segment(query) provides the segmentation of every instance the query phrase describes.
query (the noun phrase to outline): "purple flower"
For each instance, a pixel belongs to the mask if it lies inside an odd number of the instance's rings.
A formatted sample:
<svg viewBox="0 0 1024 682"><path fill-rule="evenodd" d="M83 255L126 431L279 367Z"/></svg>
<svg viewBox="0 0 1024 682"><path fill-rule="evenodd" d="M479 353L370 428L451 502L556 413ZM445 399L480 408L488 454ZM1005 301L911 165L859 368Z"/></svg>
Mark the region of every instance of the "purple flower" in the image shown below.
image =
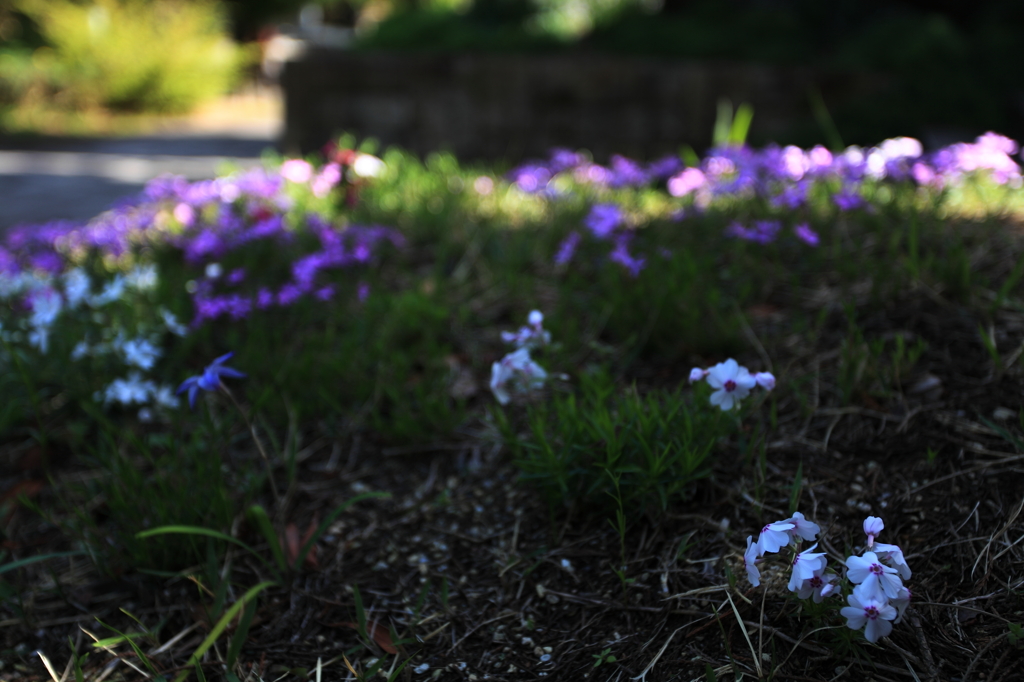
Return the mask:
<svg viewBox="0 0 1024 682"><path fill-rule="evenodd" d="M794 232L799 239L808 245L814 247L819 244L819 235L810 228L808 224L804 223L794 226Z"/></svg>
<svg viewBox="0 0 1024 682"><path fill-rule="evenodd" d="M551 171L544 165L538 162L534 162L525 164L511 171L508 178L517 185L522 192L531 193L536 193L544 189L547 185L552 175Z"/></svg>
<svg viewBox="0 0 1024 682"><path fill-rule="evenodd" d="M783 186L782 192L770 199L772 206L779 208L797 209L806 203L809 186L808 181L801 181L794 184L788 184Z"/></svg>
<svg viewBox="0 0 1024 682"><path fill-rule="evenodd" d="M294 283L288 283L281 288L277 295L277 301L279 305L285 306L290 305L296 301L305 293L304 290Z"/></svg>
<svg viewBox="0 0 1024 682"><path fill-rule="evenodd" d="M563 240L559 246L554 259L555 266L563 266L571 261L581 240L580 232L572 231Z"/></svg>
<svg viewBox="0 0 1024 682"><path fill-rule="evenodd" d="M594 204L584 221L584 224L597 239L607 239L611 234L623 221L623 214L621 210L617 205L611 204Z"/></svg>
<svg viewBox="0 0 1024 682"><path fill-rule="evenodd" d="M575 152L562 148L557 148L552 150L550 155L549 166L552 173L557 173L571 169L581 164L583 160L581 156Z"/></svg>
<svg viewBox="0 0 1024 682"><path fill-rule="evenodd" d="M273 292L264 286L258 292L256 298L256 307L259 309L265 309L274 305L275 299Z"/></svg>
<svg viewBox="0 0 1024 682"><path fill-rule="evenodd" d="M853 187L848 186L844 186L840 192L833 195L832 198L837 207L844 212L853 210L865 206L866 202L856 191Z"/></svg>
<svg viewBox="0 0 1024 682"><path fill-rule="evenodd" d="M668 156L657 160L649 164L646 170L647 176L651 179L662 181L674 175L683 169L684 164L681 159L676 156Z"/></svg>
<svg viewBox="0 0 1024 682"><path fill-rule="evenodd" d="M609 182L610 186L615 187L628 187L626 186L638 187L646 184L650 181L650 177L638 163L625 157L618 155L611 156L611 176Z"/></svg>
<svg viewBox="0 0 1024 682"><path fill-rule="evenodd" d="M615 249L609 255L609 260L622 266L629 272L632 277L636 278L646 265L646 259L642 257L636 257L630 254L628 250L629 237L625 235L621 235L616 241Z"/></svg>
<svg viewBox="0 0 1024 682"><path fill-rule="evenodd" d="M245 374L223 364L233 356L233 351L219 357L206 367L201 375L190 377L183 382L175 393L180 394L187 390L190 408L194 409L196 397L200 389L206 391L213 391L222 386L222 377L235 378L246 378Z"/></svg>
<svg viewBox="0 0 1024 682"><path fill-rule="evenodd" d="M755 221L753 228L747 228L736 222L732 223L726 230L725 234L730 237L737 238L761 244L767 244L772 242L776 239L781 228L781 222L772 220Z"/></svg>

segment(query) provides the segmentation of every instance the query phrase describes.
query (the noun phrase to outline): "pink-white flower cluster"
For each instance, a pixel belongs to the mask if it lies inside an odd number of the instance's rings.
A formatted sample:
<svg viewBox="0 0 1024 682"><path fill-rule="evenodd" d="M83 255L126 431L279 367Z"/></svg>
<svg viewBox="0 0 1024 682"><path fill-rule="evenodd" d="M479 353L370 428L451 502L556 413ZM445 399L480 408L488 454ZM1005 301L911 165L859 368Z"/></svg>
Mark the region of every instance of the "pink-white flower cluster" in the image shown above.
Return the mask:
<svg viewBox="0 0 1024 682"><path fill-rule="evenodd" d="M846 559L846 578L853 588L847 599L848 605L840 610L850 629L864 629L866 639L872 643L890 634L893 624L899 624L910 602L911 592L902 582L911 578L911 571L900 548L895 545L874 542L884 527L882 520L873 516L866 519L863 526L867 539L865 551L861 556L851 556ZM749 581L756 587L760 585L761 572L758 566L766 555L776 553L788 547L791 551L789 589L802 599L810 598L816 603L820 603L830 596L842 593L838 575L828 570L824 552L813 552L818 547L817 543L802 551L798 551L801 541L814 542L821 528L796 511L790 518L765 525L756 542L748 535L743 560Z"/></svg>
<svg viewBox="0 0 1024 682"><path fill-rule="evenodd" d="M815 523L806 519L802 513L795 512L790 518L764 525L756 543L749 535L744 560L748 578L753 586L760 586L760 571L757 566L766 554L777 553L787 547L792 550L791 571L788 589L797 593L800 598L812 598L815 603L820 603L837 590L837 577L834 573L826 571L825 553L813 552L819 546L815 541L821 528ZM815 542L808 549L796 552L802 541Z"/></svg>
<svg viewBox="0 0 1024 682"><path fill-rule="evenodd" d="M856 586L847 598L849 606L843 608L840 613L847 619L847 626L855 630L864 628L866 640L876 642L879 638L890 634L893 625L900 622L910 602L911 592L901 581L910 578L912 574L899 546L874 542L885 525L880 518L871 516L866 519L863 526L867 537L867 550L860 556L851 556L846 559L847 579Z"/></svg>
<svg viewBox="0 0 1024 682"><path fill-rule="evenodd" d="M522 327L516 332L502 332L502 338L505 342L516 345L516 350L507 354L499 361L492 364L490 387L498 402L503 405L510 403L513 394L530 392L542 388L548 376L546 371L530 357L530 351L549 344L551 340L550 332L543 328L543 314L535 309L528 315L528 325Z"/></svg>
<svg viewBox="0 0 1024 682"><path fill-rule="evenodd" d="M755 386L760 386L769 391L775 388L776 378L770 372L759 372L752 375L747 368L739 365L736 360L731 358L708 369L693 368L689 376L690 384L704 379L714 390L710 398L711 404L720 407L722 411L727 411L738 405L741 400L748 396L750 392Z"/></svg>

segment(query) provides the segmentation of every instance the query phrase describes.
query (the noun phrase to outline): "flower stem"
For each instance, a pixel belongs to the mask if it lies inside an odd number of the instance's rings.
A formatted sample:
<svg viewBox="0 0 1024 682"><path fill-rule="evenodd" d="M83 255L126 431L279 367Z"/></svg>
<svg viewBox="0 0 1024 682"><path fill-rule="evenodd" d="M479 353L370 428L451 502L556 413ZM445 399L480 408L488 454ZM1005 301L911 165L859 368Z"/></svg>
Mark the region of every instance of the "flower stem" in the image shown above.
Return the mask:
<svg viewBox="0 0 1024 682"><path fill-rule="evenodd" d="M226 394L242 416L250 431L257 448L264 462L266 468L271 490L275 500L275 506L280 506L281 498L277 488L272 467L269 458L256 429L255 424L246 413L231 391L221 381L220 388Z"/></svg>

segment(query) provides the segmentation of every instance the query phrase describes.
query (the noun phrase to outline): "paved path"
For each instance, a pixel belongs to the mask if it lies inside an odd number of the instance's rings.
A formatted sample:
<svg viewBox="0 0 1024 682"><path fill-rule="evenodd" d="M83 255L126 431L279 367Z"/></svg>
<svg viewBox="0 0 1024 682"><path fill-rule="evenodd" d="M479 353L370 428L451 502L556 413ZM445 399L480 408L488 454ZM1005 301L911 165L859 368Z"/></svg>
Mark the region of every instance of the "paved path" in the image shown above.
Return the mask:
<svg viewBox="0 0 1024 682"><path fill-rule="evenodd" d="M137 193L151 179L165 173L182 175L192 180L214 177L227 161L246 168L258 164L261 153L275 144L272 135L258 132L244 137L221 134L172 134L130 138L86 139L36 138L32 139L0 138L0 230L19 224L40 223L60 219L87 220L107 209L119 199Z"/></svg>

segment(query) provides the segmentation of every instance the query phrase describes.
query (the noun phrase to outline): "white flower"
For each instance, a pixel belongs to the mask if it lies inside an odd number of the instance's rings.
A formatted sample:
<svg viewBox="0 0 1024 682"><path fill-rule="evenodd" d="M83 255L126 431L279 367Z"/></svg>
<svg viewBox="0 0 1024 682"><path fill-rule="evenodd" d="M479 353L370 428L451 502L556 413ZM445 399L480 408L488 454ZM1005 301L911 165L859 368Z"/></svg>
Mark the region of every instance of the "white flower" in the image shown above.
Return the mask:
<svg viewBox="0 0 1024 682"><path fill-rule="evenodd" d="M850 581L861 586L867 591L875 591L880 599L893 599L897 597L900 589L903 585L897 574L897 570L881 563L875 552L866 552L862 557L852 556L848 557L846 562L848 569L847 575Z"/></svg>
<svg viewBox="0 0 1024 682"><path fill-rule="evenodd" d="M218 263L209 263L205 269L205 276L209 279L216 279L220 277L223 272L222 266Z"/></svg>
<svg viewBox="0 0 1024 682"><path fill-rule="evenodd" d="M804 515L799 512L794 512L793 516L781 523L789 523L793 524L793 528L788 531L791 538L795 541L797 537L810 542L815 541L820 530L820 525L805 519Z"/></svg>
<svg viewBox="0 0 1024 682"><path fill-rule="evenodd" d="M385 164L381 159L369 154L359 154L351 166L351 171L356 177L363 178L372 177L376 178L381 176L385 169Z"/></svg>
<svg viewBox="0 0 1024 682"><path fill-rule="evenodd" d="M71 359L77 361L89 355L91 351L89 344L84 341L79 341L72 350Z"/></svg>
<svg viewBox="0 0 1024 682"><path fill-rule="evenodd" d="M528 348L522 347L513 352L506 355L501 361L493 363L490 387L496 398L503 405L507 404L511 399L508 387L510 383L513 389L519 392L525 392L542 388L547 378L547 373L541 366L531 359Z"/></svg>
<svg viewBox="0 0 1024 682"><path fill-rule="evenodd" d="M758 543L752 542L752 536L748 536L747 541L747 547L744 553L744 562L748 578L753 587L758 587L760 583L760 572L756 565L759 554L759 548Z"/></svg>
<svg viewBox="0 0 1024 682"><path fill-rule="evenodd" d="M812 598L815 603L820 603L826 598L836 591L836 583L837 575L827 572L823 566L814 571L812 576L801 583L796 593L800 599Z"/></svg>
<svg viewBox="0 0 1024 682"><path fill-rule="evenodd" d="M867 547L870 549L874 543L874 541L884 528L884 522L880 517L868 516L863 523L863 527L864 531L867 536Z"/></svg>
<svg viewBox="0 0 1024 682"><path fill-rule="evenodd" d="M792 522L786 521L781 521L768 524L763 527L757 543L759 547L759 553L761 554L778 552L781 547L786 546L790 543L791 538L788 532L796 527Z"/></svg>
<svg viewBox="0 0 1024 682"><path fill-rule="evenodd" d="M115 347L120 346L119 350L122 352L126 364L137 367L143 370L148 370L152 368L157 360L161 355L161 350L150 342L144 339L136 339L128 341L115 342Z"/></svg>
<svg viewBox="0 0 1024 682"><path fill-rule="evenodd" d="M750 390L756 385L756 381L746 368L738 365L735 360L731 358L708 369L707 383L715 389L710 398L711 404L718 406L724 411L730 410L749 394Z"/></svg>
<svg viewBox="0 0 1024 682"><path fill-rule="evenodd" d="M865 627L865 636L868 641L874 643L881 637L889 635L892 629L892 621L898 616L895 608L868 591L861 590L862 586L858 586L848 598L849 605L840 610L841 615L847 619L847 626L855 631Z"/></svg>
<svg viewBox="0 0 1024 682"><path fill-rule="evenodd" d="M179 399L175 394L171 386L159 386L153 393L152 398L157 406L167 409L177 409L179 406Z"/></svg>
<svg viewBox="0 0 1024 682"><path fill-rule="evenodd" d="M911 591L903 585L898 596L889 602L897 611L898 615L893 622L898 625L901 621L903 616L911 601Z"/></svg>
<svg viewBox="0 0 1024 682"><path fill-rule="evenodd" d="M506 388L506 386L513 376L514 372L511 367L503 362L493 362L492 369L490 387L495 397L501 405L505 405L510 402L511 396Z"/></svg>
<svg viewBox="0 0 1024 682"><path fill-rule="evenodd" d="M63 302L61 296L56 290L47 288L39 291L30 297L29 302L32 308L32 314L30 320L31 325L38 328L51 326L59 315L63 307Z"/></svg>
<svg viewBox="0 0 1024 682"><path fill-rule="evenodd" d="M798 554L794 558L792 562L792 571L788 587L790 591L795 592L799 590L804 582L813 579L816 573L824 570L826 564L825 553L814 553L812 550L816 549L817 545L816 543L809 548Z"/></svg>
<svg viewBox="0 0 1024 682"><path fill-rule="evenodd" d="M117 402L125 405L134 404L144 404L148 401L150 396L157 388L152 381L144 380L138 372L132 372L127 379L115 379L104 391L104 401L108 403Z"/></svg>
<svg viewBox="0 0 1024 682"><path fill-rule="evenodd" d="M91 287L91 282L87 274L80 268L75 268L64 274L64 289L67 300L68 308L74 308L87 299L89 295Z"/></svg>
<svg viewBox="0 0 1024 682"><path fill-rule="evenodd" d="M29 343L45 354L48 350L50 328L57 318L63 308L63 302L61 296L55 289L45 288L37 291L29 297L28 301L32 308L32 313L29 321L33 328L29 334Z"/></svg>
<svg viewBox="0 0 1024 682"><path fill-rule="evenodd" d="M757 385L758 385L766 390L770 391L774 389L776 384L776 380L773 374L769 372L759 372L754 375L754 379Z"/></svg>
<svg viewBox="0 0 1024 682"><path fill-rule="evenodd" d="M708 374L708 370L696 367L691 370L689 377L689 381L691 384L705 379Z"/></svg>
<svg viewBox="0 0 1024 682"><path fill-rule="evenodd" d="M500 332L503 342L514 344L517 348L538 348L549 344L551 340L550 332L542 328L543 315L540 311L534 310L529 314L528 319L529 326L523 326L516 332Z"/></svg>
<svg viewBox="0 0 1024 682"><path fill-rule="evenodd" d="M41 327L30 331L28 337L28 341L30 345L37 348L41 353L45 354L48 352L49 330L50 329Z"/></svg>
<svg viewBox="0 0 1024 682"><path fill-rule="evenodd" d="M165 308L161 308L159 312L167 329L172 333L179 336L185 336L187 333L187 328L178 322L175 316L170 311Z"/></svg>
<svg viewBox="0 0 1024 682"><path fill-rule="evenodd" d="M896 545L881 543L876 543L873 548L880 559L888 563L898 571L903 580L909 580L912 576L912 572L906 562L902 551L900 547Z"/></svg>
<svg viewBox="0 0 1024 682"><path fill-rule="evenodd" d="M158 281L157 270L154 265L146 265L134 268L126 277L126 284L131 287L139 291L146 291L154 289L157 285Z"/></svg>
<svg viewBox="0 0 1024 682"><path fill-rule="evenodd" d="M114 279L105 286L102 292L98 295L91 297L88 302L91 307L100 307L121 299L125 291L125 280L121 275L117 275Z"/></svg>

